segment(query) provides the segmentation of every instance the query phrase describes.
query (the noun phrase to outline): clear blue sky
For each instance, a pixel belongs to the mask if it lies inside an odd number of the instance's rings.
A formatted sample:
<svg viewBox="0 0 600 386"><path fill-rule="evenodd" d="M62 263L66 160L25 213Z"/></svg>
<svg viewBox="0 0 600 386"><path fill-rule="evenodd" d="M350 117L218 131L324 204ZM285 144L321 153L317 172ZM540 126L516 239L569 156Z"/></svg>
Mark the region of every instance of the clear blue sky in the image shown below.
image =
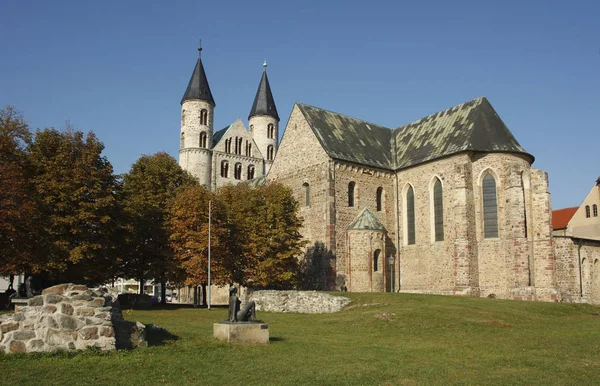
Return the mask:
<svg viewBox="0 0 600 386"><path fill-rule="evenodd" d="M178 157L180 101L196 61L198 38L203 38L203 61L216 103L215 130L224 127L240 117L245 123L261 76L263 58L267 58L269 78L284 128L294 102L307 103L393 128L480 96L486 96L523 147L537 158L533 166L548 171L554 208L579 205L600 173L600 122L600 1L271 1L47 1L3 0L0 6L0 107L15 105L34 128L64 127L66 120L82 131L93 130L106 145L105 153L118 174L125 172L141 155L164 151Z"/></svg>

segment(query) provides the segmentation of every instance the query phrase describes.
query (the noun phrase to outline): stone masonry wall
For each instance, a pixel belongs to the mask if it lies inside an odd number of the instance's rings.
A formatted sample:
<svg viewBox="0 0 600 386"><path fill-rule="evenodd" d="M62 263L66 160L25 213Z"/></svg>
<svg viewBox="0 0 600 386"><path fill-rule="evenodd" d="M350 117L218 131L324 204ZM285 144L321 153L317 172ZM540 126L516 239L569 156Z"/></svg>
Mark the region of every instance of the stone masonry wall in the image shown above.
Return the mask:
<svg viewBox="0 0 600 386"><path fill-rule="evenodd" d="M570 237L554 237L554 247L556 274L556 286L558 290L560 300L570 302L584 302L594 304L600 304L600 241L574 239Z"/></svg>
<svg viewBox="0 0 600 386"><path fill-rule="evenodd" d="M348 242L348 268L346 272L346 285L349 291L356 292L385 292L384 279L387 272L386 265L385 232L380 231L362 230L352 230L347 232ZM375 254L378 249L380 252L377 257L377 263L375 266Z"/></svg>
<svg viewBox="0 0 600 386"><path fill-rule="evenodd" d="M94 347L104 350L115 350L117 346L117 340L123 331L121 327L129 328L128 323L124 321L116 299L107 293L99 290L89 290L85 285L61 284L44 290L41 295L29 299L26 306L16 306L14 314L8 314L0 316L0 350L7 353L22 352L48 352L58 350L74 350ZM136 327L143 329L143 325ZM131 333L131 330L124 333Z"/></svg>
<svg viewBox="0 0 600 386"><path fill-rule="evenodd" d="M256 302L256 311L277 312L286 312L314 314L339 312L352 301L346 297L338 296L334 296L323 292L309 291L283 291L261 290L259 291L248 292L244 304L251 300ZM259 320L261 315L258 315Z"/></svg>

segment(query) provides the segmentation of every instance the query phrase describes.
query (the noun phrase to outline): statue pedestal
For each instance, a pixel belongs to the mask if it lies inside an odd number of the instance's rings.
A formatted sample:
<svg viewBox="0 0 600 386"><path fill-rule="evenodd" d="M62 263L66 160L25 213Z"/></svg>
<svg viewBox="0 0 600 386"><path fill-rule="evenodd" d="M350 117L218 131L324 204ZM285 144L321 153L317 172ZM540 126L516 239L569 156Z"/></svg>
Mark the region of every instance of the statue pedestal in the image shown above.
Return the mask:
<svg viewBox="0 0 600 386"><path fill-rule="evenodd" d="M260 322L234 322L225 321L221 322L213 323L213 336L217 339L225 341L229 343L239 343L264 344L269 342L269 335L268 324Z"/></svg>

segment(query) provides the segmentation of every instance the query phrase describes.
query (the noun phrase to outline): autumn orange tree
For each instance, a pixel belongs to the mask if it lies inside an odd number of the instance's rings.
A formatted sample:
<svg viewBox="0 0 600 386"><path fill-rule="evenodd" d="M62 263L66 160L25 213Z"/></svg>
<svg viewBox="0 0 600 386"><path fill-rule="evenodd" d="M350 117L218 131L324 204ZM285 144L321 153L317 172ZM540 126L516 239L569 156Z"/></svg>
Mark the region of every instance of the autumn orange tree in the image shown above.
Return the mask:
<svg viewBox="0 0 600 386"><path fill-rule="evenodd" d="M162 301L165 300L166 282L178 282L182 278L180 266L173 259L173 255L169 240L169 231L167 227L167 210L180 187L197 185L197 180L179 166L175 159L166 153L160 152L153 155L144 155L133 164L131 169L123 178L123 189L122 204L124 209L126 228L126 242L122 249L125 257L121 273L123 277L131 277L140 281L140 293L143 293L144 281L151 278L162 284Z"/></svg>
<svg viewBox="0 0 600 386"><path fill-rule="evenodd" d="M35 203L39 227L36 243L41 249L37 255L33 271L44 271L51 281L69 281L85 283L102 283L114 278L118 264L117 246L120 226L119 221L120 215L117 197L119 185L111 164L102 154L104 146L91 131L87 134L68 127L62 131L51 129L38 130L27 151L32 168L30 180L35 189Z"/></svg>
<svg viewBox="0 0 600 386"><path fill-rule="evenodd" d="M29 182L30 168L25 147L31 143L31 134L28 126L19 112L10 106L0 110L0 257L0 276L20 273L37 267L35 259L35 208L33 200L33 185Z"/></svg>
<svg viewBox="0 0 600 386"><path fill-rule="evenodd" d="M234 274L236 270L234 256L229 253L229 230L227 226L226 210L222 202L216 199L216 195L199 186L193 186L180 189L177 193L169 209L168 225L170 234L170 240L174 255L174 259L178 262L185 273L185 284L194 287L201 286L203 297L206 296L206 289L208 282L208 251L209 229L209 201L211 209L210 235L211 249L211 284L218 285L223 285L234 282ZM204 297L203 304L207 304Z"/></svg>

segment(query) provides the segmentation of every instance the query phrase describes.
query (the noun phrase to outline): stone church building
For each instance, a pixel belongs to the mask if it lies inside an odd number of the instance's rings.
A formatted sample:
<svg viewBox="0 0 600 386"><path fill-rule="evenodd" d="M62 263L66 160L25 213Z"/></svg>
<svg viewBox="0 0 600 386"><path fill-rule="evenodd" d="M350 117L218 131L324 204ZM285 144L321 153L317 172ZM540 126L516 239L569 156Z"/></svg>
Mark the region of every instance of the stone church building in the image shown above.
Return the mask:
<svg viewBox="0 0 600 386"><path fill-rule="evenodd" d="M572 247L568 252L555 248L552 231L552 215L547 173L531 166L535 158L521 146L484 96L395 128L389 128L306 104L295 103L278 148L279 119L265 69L249 117L249 132L240 120L213 134L214 102L200 56L182 100L180 165L212 189L246 180L277 181L291 188L300 204L300 216L304 219L303 236L311 242L322 242L328 253L327 285L331 289L346 289L353 292L390 291L481 296L527 300L600 302L600 271L589 282L596 296L585 298L577 280L577 257ZM593 261L600 259L599 246L590 252Z"/></svg>
<svg viewBox="0 0 600 386"><path fill-rule="evenodd" d="M216 107L200 55L202 49L199 47L199 55L190 80L181 101L181 121L179 163L181 167L191 173L206 187L212 190L227 184L235 184L245 180L251 180L267 175L277 152L279 133L279 118L266 72L267 62L263 64L264 69L254 101L249 114L249 132L241 119L214 133L214 111Z"/></svg>

